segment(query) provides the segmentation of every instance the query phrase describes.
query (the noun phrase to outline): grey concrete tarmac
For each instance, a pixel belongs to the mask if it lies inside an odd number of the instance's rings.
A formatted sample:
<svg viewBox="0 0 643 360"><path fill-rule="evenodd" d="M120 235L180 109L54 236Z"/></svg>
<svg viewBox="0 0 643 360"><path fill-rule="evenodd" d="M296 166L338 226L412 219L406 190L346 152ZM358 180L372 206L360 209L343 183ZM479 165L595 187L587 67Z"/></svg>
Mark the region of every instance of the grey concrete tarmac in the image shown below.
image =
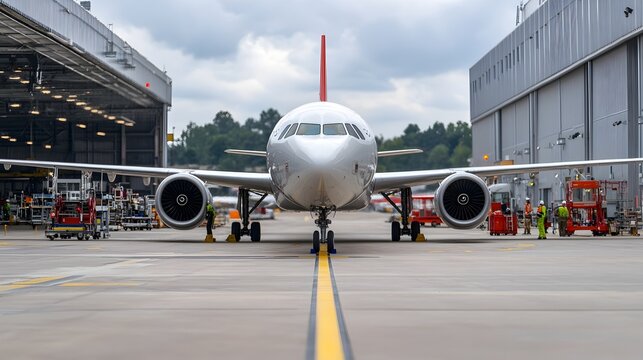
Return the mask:
<svg viewBox="0 0 643 360"><path fill-rule="evenodd" d="M216 243L203 243L204 228L181 232L167 229L135 232L113 232L110 239L86 241L47 241L39 230L10 228L7 234L0 233L0 359L111 359L115 358L196 359L305 358L315 260L308 252L314 224L307 213L282 213L273 221L263 221L263 242L225 243L227 228L215 230ZM460 231L443 228L423 228L429 242L390 242L387 215L374 213L341 213L332 221L339 253L331 257L342 310L355 358L370 359L642 359L643 348L643 239L621 237L593 238L587 234L564 239L535 240L536 235L493 237L480 230Z"/></svg>

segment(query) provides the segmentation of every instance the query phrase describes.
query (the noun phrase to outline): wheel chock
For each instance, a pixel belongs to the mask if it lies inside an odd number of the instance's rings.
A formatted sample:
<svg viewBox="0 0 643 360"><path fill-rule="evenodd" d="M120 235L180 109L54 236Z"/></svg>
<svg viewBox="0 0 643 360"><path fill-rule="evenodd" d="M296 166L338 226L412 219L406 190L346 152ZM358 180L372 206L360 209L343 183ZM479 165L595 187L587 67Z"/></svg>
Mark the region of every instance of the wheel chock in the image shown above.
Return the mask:
<svg viewBox="0 0 643 360"><path fill-rule="evenodd" d="M213 236L212 234L207 234L204 240L204 242L208 243L212 243L217 241L216 240Z"/></svg>
<svg viewBox="0 0 643 360"><path fill-rule="evenodd" d="M420 233L416 238L415 242L426 242L426 239L423 233Z"/></svg>
<svg viewBox="0 0 643 360"><path fill-rule="evenodd" d="M238 242L236 238L233 234L230 234L226 239L226 241L231 243Z"/></svg>
<svg viewBox="0 0 643 360"><path fill-rule="evenodd" d="M327 252L330 254L336 254L337 253L336 249L333 249Z"/></svg>

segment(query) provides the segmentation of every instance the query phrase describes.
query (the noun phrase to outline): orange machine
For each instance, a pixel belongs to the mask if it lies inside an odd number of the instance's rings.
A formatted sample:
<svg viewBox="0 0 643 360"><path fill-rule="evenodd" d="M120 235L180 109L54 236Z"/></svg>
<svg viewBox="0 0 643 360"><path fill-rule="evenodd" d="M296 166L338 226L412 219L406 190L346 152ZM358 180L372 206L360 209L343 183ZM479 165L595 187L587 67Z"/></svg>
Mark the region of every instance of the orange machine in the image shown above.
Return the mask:
<svg viewBox="0 0 643 360"><path fill-rule="evenodd" d="M593 236L604 236L609 232L609 228L603 207L603 202L604 196L600 182L596 180L574 180L567 183L566 201L570 216L568 220L567 230L568 236L573 235L575 231L584 230L592 231Z"/></svg>
<svg viewBox="0 0 643 360"><path fill-rule="evenodd" d="M413 210L411 211L410 220L412 222L416 221L423 225L430 224L433 228L443 223L442 221L435 211L434 202L434 195L412 195L413 203Z"/></svg>

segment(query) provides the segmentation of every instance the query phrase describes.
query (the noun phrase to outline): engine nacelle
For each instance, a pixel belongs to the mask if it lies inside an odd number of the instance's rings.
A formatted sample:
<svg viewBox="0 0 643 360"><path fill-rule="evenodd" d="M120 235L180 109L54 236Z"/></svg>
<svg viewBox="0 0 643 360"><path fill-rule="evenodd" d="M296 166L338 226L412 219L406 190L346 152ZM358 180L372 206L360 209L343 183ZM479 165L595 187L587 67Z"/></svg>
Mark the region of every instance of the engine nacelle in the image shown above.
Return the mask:
<svg viewBox="0 0 643 360"><path fill-rule="evenodd" d="M437 214L442 220L446 224L450 227L457 229L471 229L477 227L485 220L491 204L490 193L486 185L482 179L472 174L462 172L451 175L441 182L435 194L434 203Z"/></svg>
<svg viewBox="0 0 643 360"><path fill-rule="evenodd" d="M168 177L161 182L156 192L156 209L162 221L169 226L175 229L184 230L188 230L199 226L205 217L206 207L207 203L212 201L210 193L203 182L195 176L188 174L176 174Z"/></svg>

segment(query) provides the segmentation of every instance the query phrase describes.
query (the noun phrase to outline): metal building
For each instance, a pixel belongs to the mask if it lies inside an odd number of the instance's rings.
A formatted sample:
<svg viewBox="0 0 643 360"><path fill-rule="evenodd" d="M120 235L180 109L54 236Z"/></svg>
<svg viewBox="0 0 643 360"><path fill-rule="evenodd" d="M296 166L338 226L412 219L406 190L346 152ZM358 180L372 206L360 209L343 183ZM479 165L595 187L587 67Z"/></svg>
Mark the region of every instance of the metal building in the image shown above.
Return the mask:
<svg viewBox="0 0 643 360"><path fill-rule="evenodd" d="M79 4L72 0L0 0L0 157L75 162L156 166L166 166L167 113L171 103L171 79ZM42 179L43 173L32 169L12 169L0 172L0 194L23 189L34 179ZM145 188L140 179L131 178L132 186L139 189Z"/></svg>
<svg viewBox="0 0 643 360"><path fill-rule="evenodd" d="M641 127L642 79L643 0L531 0L522 8L529 11L517 28L474 65L470 70L470 107L473 136L473 164L478 166L504 162L522 163L630 157L641 156ZM535 186L529 186L529 174L502 180L516 185L518 197L529 196L549 202L563 199L564 179L579 176L574 170L539 173L533 180ZM582 176L603 179L629 180L629 199L636 202L640 197L640 168L636 165L582 169Z"/></svg>

